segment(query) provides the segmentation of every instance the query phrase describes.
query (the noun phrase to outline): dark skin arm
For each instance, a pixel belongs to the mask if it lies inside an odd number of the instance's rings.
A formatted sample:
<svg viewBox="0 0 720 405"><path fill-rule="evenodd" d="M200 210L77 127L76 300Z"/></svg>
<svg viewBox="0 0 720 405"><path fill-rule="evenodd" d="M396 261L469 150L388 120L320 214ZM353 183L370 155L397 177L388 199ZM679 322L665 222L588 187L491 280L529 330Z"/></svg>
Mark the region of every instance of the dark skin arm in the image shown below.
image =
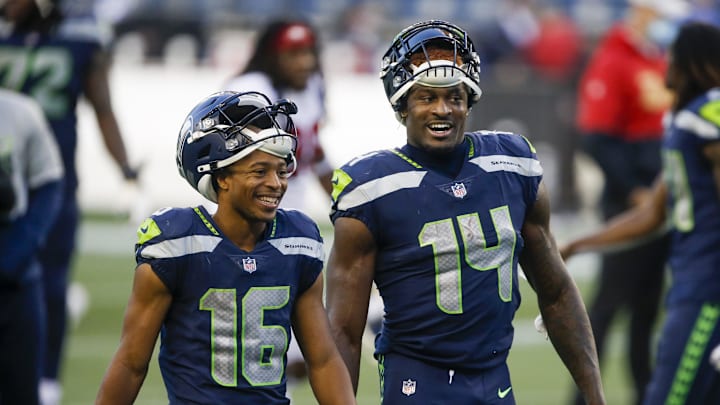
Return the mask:
<svg viewBox="0 0 720 405"><path fill-rule="evenodd" d="M125 147L111 102L111 96L108 77L109 63L109 57L107 53L99 50L93 57L89 71L84 84L84 94L94 110L103 141L108 151L117 164L121 169L123 175L126 180L133 180L137 177L137 173L129 166L128 159Z"/></svg>
<svg viewBox="0 0 720 405"><path fill-rule="evenodd" d="M339 351L349 371L354 391L357 392L362 344L362 337L365 327L373 278L377 248L369 229L361 222L352 218L338 218L334 225L334 241L327 266L327 306L332 334Z"/></svg>
<svg viewBox="0 0 720 405"><path fill-rule="evenodd" d="M333 195L332 194L333 185L332 182L333 173L334 172L330 171L325 174L322 174L318 175L318 180L320 183L323 189L327 194L329 196Z"/></svg>
<svg viewBox="0 0 720 405"><path fill-rule="evenodd" d="M529 282L537 294L538 305L551 341L561 359L569 371L588 405L601 405L605 403L596 349L590 324L582 298L575 284L564 265L549 227L550 208L547 191L541 183L537 200L528 213L522 228L522 234L525 241L525 245L520 262Z"/></svg>
<svg viewBox="0 0 720 405"><path fill-rule="evenodd" d="M610 246L639 240L660 230L666 219L666 197L667 189L662 179L658 178L649 193L640 204L620 214L612 219L601 229L587 236L575 240L562 247L560 251L563 258L567 259L574 254L585 251L599 250Z"/></svg>
<svg viewBox="0 0 720 405"><path fill-rule="evenodd" d="M354 394L347 369L333 341L326 312L322 302L323 278L321 273L310 289L305 292L299 297L294 311L293 322L293 329L307 365L310 383L314 394L319 404L324 405L337 405L356 404Z"/></svg>
<svg viewBox="0 0 720 405"><path fill-rule="evenodd" d="M153 271L149 264L141 264L135 271L133 287L125 315L119 347L112 360L102 381L95 404L132 404L135 400L146 375L153 350L163 321L172 301L171 295L164 284Z"/></svg>
<svg viewBox="0 0 720 405"><path fill-rule="evenodd" d="M648 196L644 198L642 203L620 214L612 219L600 230L585 237L572 241L561 249L562 256L567 259L576 253L599 250L617 244L643 238L659 230L665 222L668 214L666 204L667 187L664 181L659 176ZM720 198L720 142L713 142L703 147L702 152L711 165L717 191L718 198Z"/></svg>

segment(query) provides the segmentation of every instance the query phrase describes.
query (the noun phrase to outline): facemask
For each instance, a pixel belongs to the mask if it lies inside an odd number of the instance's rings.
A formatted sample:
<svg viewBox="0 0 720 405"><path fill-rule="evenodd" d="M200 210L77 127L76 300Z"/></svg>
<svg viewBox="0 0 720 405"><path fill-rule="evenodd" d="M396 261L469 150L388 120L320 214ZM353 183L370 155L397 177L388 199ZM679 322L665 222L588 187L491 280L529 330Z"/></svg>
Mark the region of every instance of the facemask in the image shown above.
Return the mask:
<svg viewBox="0 0 720 405"><path fill-rule="evenodd" d="M663 49L668 48L678 33L678 28L677 24L669 20L663 19L657 19L649 24L646 29L646 37L653 43Z"/></svg>

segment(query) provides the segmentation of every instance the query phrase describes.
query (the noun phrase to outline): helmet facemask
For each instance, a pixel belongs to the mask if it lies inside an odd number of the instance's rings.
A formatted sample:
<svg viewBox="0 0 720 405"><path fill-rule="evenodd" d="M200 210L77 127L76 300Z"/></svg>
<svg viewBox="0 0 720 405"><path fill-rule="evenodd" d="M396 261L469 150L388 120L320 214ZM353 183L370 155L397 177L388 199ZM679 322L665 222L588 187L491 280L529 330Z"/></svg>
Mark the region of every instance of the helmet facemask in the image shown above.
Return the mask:
<svg viewBox="0 0 720 405"><path fill-rule="evenodd" d="M259 150L284 159L288 166L288 171L291 175L296 169L295 151L297 146L296 131L290 115L297 112L296 104L288 100L280 100L273 104L263 94L256 92L233 93L225 92L231 95L217 102L212 109L198 117L195 123L191 113L181 131L178 148L178 162L185 162L189 160L192 164L184 168L180 167L181 174L204 196L212 201L217 203L217 197L211 175L221 169L229 166L253 152ZM197 155L187 157L183 156L185 149L192 149Z"/></svg>
<svg viewBox="0 0 720 405"><path fill-rule="evenodd" d="M482 92L479 86L480 61L467 34L458 27L442 21L434 20L416 24L405 29L397 36L383 58L380 76L384 83L386 94L399 120L399 111L408 92L413 85L418 84L430 87L450 87L460 84L466 84L470 96L469 107L478 100ZM444 57L438 57L434 49L441 49Z"/></svg>

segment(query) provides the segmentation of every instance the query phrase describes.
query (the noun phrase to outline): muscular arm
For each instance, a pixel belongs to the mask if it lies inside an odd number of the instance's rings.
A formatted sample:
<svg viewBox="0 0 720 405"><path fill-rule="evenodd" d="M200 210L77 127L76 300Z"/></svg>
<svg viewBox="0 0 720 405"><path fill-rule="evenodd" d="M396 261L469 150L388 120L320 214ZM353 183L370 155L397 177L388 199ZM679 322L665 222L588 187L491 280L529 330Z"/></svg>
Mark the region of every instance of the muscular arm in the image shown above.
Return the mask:
<svg viewBox="0 0 720 405"><path fill-rule="evenodd" d="M321 274L310 289L308 290L298 299L293 318L293 329L304 356L308 368L310 384L319 404L324 405L335 404L339 405L354 404L355 400L349 375L346 366L335 345L330 330L327 315L322 302L323 278Z"/></svg>
<svg viewBox="0 0 720 405"><path fill-rule="evenodd" d="M720 199L720 142L714 142L707 145L703 148L703 153L705 157L709 160L712 166L712 171L718 196Z"/></svg>
<svg viewBox="0 0 720 405"><path fill-rule="evenodd" d="M522 234L525 241L525 247L520 258L520 263L530 283L537 294L539 308L544 320L549 336L556 351L568 369L588 404L605 404L597 355L592 332L583 301L577 288L566 269L557 249L554 238L549 229L549 204L546 188L541 184L538 198L528 214L522 229Z"/></svg>
<svg viewBox="0 0 720 405"><path fill-rule="evenodd" d="M130 168L126 151L114 111L112 107L108 75L108 55L104 52L97 52L94 56L84 87L85 96L93 107L105 146L110 154L122 171L123 175L126 179L131 180L136 177L136 173Z"/></svg>
<svg viewBox="0 0 720 405"><path fill-rule="evenodd" d="M363 223L353 218L338 218L335 222L334 241L327 267L327 303L331 329L335 341L349 371L354 390L357 391L362 343L362 336L365 328L377 250L371 233Z"/></svg>
<svg viewBox="0 0 720 405"><path fill-rule="evenodd" d="M570 242L561 249L562 257L567 258L576 253L584 251L598 250L620 244L643 239L651 236L660 231L666 217L666 187L662 179L658 178L648 196L642 203L614 217L601 229L589 235Z"/></svg>
<svg viewBox="0 0 720 405"><path fill-rule="evenodd" d="M141 264L136 270L131 294L125 316L119 348L111 361L101 384L96 400L96 404L132 404L136 398L147 372L149 363L162 322L171 303L171 295L161 280L157 277L148 264Z"/></svg>

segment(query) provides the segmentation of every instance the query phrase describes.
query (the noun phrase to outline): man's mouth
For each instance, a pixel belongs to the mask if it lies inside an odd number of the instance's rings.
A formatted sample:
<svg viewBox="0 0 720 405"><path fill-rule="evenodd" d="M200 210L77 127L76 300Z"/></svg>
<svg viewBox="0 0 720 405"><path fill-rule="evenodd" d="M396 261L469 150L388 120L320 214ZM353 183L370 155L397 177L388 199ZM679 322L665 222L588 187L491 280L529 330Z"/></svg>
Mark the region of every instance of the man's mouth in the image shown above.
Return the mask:
<svg viewBox="0 0 720 405"><path fill-rule="evenodd" d="M258 199L262 204L271 208L277 208L279 205L280 201L280 197L264 196L259 196Z"/></svg>
<svg viewBox="0 0 720 405"><path fill-rule="evenodd" d="M451 123L445 122L440 123L432 123L427 126L432 134L440 137L449 135L454 127Z"/></svg>

